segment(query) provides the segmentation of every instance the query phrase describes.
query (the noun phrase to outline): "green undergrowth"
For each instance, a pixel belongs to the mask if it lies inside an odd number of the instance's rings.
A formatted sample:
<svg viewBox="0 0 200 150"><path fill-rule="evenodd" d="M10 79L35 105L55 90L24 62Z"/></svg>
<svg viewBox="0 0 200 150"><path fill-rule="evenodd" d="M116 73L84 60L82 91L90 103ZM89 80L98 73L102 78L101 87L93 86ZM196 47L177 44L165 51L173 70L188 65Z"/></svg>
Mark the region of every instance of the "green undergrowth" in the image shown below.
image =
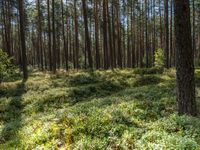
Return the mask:
<svg viewBox="0 0 200 150"><path fill-rule="evenodd" d="M120 150L137 149L141 150L150 149L192 150L196 150L200 149L200 121L198 117L197 118L182 116L181 117L176 114L176 103L175 72L173 69L169 70L163 70L157 69L148 69L97 71L92 72L82 71L68 74L60 73L56 75L35 71L31 72L30 76L27 82L23 82L19 79L11 82L5 82L0 85L0 149L4 150L15 149L43 149L47 150L52 149L103 150L101 149ZM199 90L200 70L196 70L197 94L197 99L199 104Z"/></svg>

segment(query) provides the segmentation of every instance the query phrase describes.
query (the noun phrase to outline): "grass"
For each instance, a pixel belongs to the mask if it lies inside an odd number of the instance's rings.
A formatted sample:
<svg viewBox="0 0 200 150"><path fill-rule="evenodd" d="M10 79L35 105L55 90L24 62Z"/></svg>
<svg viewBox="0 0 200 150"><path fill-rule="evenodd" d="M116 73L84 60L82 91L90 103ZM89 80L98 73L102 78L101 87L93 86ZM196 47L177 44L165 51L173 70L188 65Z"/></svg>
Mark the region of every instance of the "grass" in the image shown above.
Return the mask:
<svg viewBox="0 0 200 150"><path fill-rule="evenodd" d="M51 75L52 74L37 72L32 72L28 81L24 82L18 78L12 81L6 82L0 85L0 149L4 150L25 149L70 149L93 150L100 149L121 150L136 149L140 150L151 149L153 150L158 149L196 150L200 149L200 119L186 116L178 116L176 113L176 97L175 73L174 69L162 71L156 70L125 70L103 71L87 72L82 71L75 73ZM200 101L200 87L199 83L200 77L200 70L196 70L197 96L198 104Z"/></svg>

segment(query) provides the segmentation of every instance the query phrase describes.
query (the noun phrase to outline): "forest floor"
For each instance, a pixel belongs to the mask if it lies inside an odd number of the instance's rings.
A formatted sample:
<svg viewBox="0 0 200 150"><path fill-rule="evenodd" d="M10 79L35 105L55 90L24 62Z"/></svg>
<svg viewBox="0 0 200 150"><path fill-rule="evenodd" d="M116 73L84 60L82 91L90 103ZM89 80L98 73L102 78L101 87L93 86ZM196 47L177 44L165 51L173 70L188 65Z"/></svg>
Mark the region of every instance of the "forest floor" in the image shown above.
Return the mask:
<svg viewBox="0 0 200 150"><path fill-rule="evenodd" d="M29 149L61 149L98 150L109 149L117 150L126 149L137 149L142 150L147 149L158 150L162 149L193 150L200 149L200 117L196 118L176 115L176 107L175 70L166 70L161 74L159 70L149 69L137 69L133 70L124 70L104 71L86 72L82 71L68 74L60 73L53 75L36 71L31 72L28 81L24 82L20 78L5 82L0 85L0 150ZM196 75L198 108L200 111L200 69L196 69Z"/></svg>

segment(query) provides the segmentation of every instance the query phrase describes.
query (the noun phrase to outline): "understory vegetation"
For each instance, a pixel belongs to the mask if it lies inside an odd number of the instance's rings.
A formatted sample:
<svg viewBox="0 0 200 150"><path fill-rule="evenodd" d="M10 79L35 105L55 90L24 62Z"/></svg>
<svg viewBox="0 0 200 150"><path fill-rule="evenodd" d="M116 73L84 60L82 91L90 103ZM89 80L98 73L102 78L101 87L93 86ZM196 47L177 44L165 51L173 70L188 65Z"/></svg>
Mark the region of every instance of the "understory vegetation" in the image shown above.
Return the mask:
<svg viewBox="0 0 200 150"><path fill-rule="evenodd" d="M0 84L0 149L6 150L13 149L63 149L96 150L109 149L118 150L139 149L143 150L147 149L158 150L163 149L192 150L196 150L200 149L200 119L186 116L178 116L176 112L176 90L175 69L165 70L158 68L128 70L97 71L91 72L83 71L68 73L58 73L55 75L48 73L44 73L34 70L30 74L29 79L24 83L20 77L11 80L8 79L4 82ZM197 97L198 107L199 109L200 85L200 69L196 69Z"/></svg>

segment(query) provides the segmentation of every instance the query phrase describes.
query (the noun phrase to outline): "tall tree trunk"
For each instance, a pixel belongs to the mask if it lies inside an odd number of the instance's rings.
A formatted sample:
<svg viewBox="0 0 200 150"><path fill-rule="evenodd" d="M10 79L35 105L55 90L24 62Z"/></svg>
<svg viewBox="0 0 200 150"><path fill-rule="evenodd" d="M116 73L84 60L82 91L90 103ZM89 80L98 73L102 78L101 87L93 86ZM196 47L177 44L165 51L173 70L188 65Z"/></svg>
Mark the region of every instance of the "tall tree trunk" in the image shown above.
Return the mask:
<svg viewBox="0 0 200 150"><path fill-rule="evenodd" d="M87 13L87 9L86 0L82 0L83 10L84 23L85 29L85 42L86 40L85 45L86 43L85 48L87 49L88 55L89 68L92 69L93 69L93 63L91 49L91 44L90 37L88 29L88 20L87 20L88 18Z"/></svg>
<svg viewBox="0 0 200 150"><path fill-rule="evenodd" d="M107 31L108 31L107 28L107 8L106 6L107 0L103 0L103 43L104 47L103 45L104 53L104 69L108 69L108 46L107 39L108 41L107 34L108 36Z"/></svg>
<svg viewBox="0 0 200 150"><path fill-rule="evenodd" d="M170 52L169 63L169 67L171 67L172 66L173 54L174 53L173 48L173 0L170 0L170 49L169 47Z"/></svg>
<svg viewBox="0 0 200 150"><path fill-rule="evenodd" d="M131 25L130 20L130 15L129 14L130 8L128 5L127 8L128 6L127 11L127 67L130 68L131 68L131 60L132 52L130 46L130 37L131 33L130 35L131 32L129 31L133 31L129 29L131 28L130 25Z"/></svg>
<svg viewBox="0 0 200 150"><path fill-rule="evenodd" d="M163 48L163 29L162 18L161 5L161 0L159 0L159 9L160 23L160 47Z"/></svg>
<svg viewBox="0 0 200 150"><path fill-rule="evenodd" d="M20 30L21 44L22 60L23 77L24 80L26 80L28 79L28 77L27 62L26 49L25 32L25 19L24 21L25 14L24 5L24 1L22 0L18 0L19 13L20 21Z"/></svg>
<svg viewBox="0 0 200 150"><path fill-rule="evenodd" d="M112 43L113 47L113 65L115 69L116 67L116 59L117 61L116 54L117 56L116 52L117 54L116 49L117 51L116 47L117 49L116 42L117 39L116 34L116 27L115 29L116 20L115 9L114 11L115 7L115 4L116 6L115 1L116 0L112 0L112 6L111 4L112 10L112 39L113 45Z"/></svg>
<svg viewBox="0 0 200 150"><path fill-rule="evenodd" d="M99 24L98 21L99 23L98 17L99 19L99 15L98 10L99 12L98 6L98 2L96 1L94 1L94 8L95 22L95 40L96 54L96 69L99 69L100 67L100 59L99 44Z"/></svg>
<svg viewBox="0 0 200 150"><path fill-rule="evenodd" d="M75 56L74 54L75 58L75 68L78 69L79 69L79 46L78 35L79 37L78 32L78 21L77 10L76 6L77 8L76 3L77 5L77 0L74 0L74 25L75 29L74 27L75 33L75 48L74 46L75 50Z"/></svg>
<svg viewBox="0 0 200 150"><path fill-rule="evenodd" d="M56 42L55 27L55 2L56 1L52 0L52 27L53 41L53 61L52 59L53 63L53 73L56 73L56 61L57 63L56 59L57 61L56 52Z"/></svg>
<svg viewBox="0 0 200 150"><path fill-rule="evenodd" d="M11 48L12 50L11 45L12 45L11 42L11 7L10 0L6 0L8 1L2 1L2 9L3 21L4 31L4 35L3 33L4 37L5 45L4 45L5 50L10 57L12 56L12 54L11 50L12 52Z"/></svg>
<svg viewBox="0 0 200 150"><path fill-rule="evenodd" d="M154 67L155 59L156 43L156 9L155 0L153 0L153 47L152 45L153 51L153 59L152 63Z"/></svg>
<svg viewBox="0 0 200 150"><path fill-rule="evenodd" d="M108 37L109 51L109 57L108 55L109 59L108 57L109 62L109 66L111 66L112 70L114 65L113 60L113 46L112 42L113 38L112 40L111 22L110 18L111 18L109 14L110 14L108 1L107 1L106 5L107 9L107 15L108 29Z"/></svg>
<svg viewBox="0 0 200 150"><path fill-rule="evenodd" d="M148 9L149 5L148 7L149 3L149 1L147 0L145 0L145 42L146 56L146 66L148 69L149 65L149 36L148 31L149 33L148 28L148 14L149 12L148 11L149 7Z"/></svg>
<svg viewBox="0 0 200 150"><path fill-rule="evenodd" d="M144 54L144 16L143 9L143 5L142 3L140 15L140 21L139 19L140 23L140 26L139 24L140 28L140 51L139 56L140 54L139 58L140 56L140 67L143 68L144 66L143 62Z"/></svg>
<svg viewBox="0 0 200 150"><path fill-rule="evenodd" d="M165 6L165 13L164 17L165 23L165 46L164 44L165 48L165 67L168 68L169 68L169 22L168 17L169 19L168 6L168 0L165 0L164 6L165 4L164 8Z"/></svg>
<svg viewBox="0 0 200 150"><path fill-rule="evenodd" d="M195 10L195 0L192 0L192 6L193 10L192 8L193 12L192 10L193 15L192 26L192 32L193 30L192 37L192 44L194 53L195 55L196 49L196 42L195 37L196 39L195 35L196 37L195 26L196 28L195 24L195 21L196 17L195 12L196 8Z"/></svg>
<svg viewBox="0 0 200 150"><path fill-rule="evenodd" d="M64 51L65 57L65 65L67 71L68 69L68 49L66 41L65 30L65 24L64 15L64 11L63 0L61 0L61 4L62 16L62 30L63 44Z"/></svg>
<svg viewBox="0 0 200 150"><path fill-rule="evenodd" d="M49 68L51 72L52 70L52 46L51 41L52 43L51 32L51 25L50 10L50 0L47 0L47 5L48 19L48 45L49 59Z"/></svg>
<svg viewBox="0 0 200 150"><path fill-rule="evenodd" d="M42 41L42 27L41 23L42 25L41 18L40 3L41 3L40 0L37 0L37 9L38 13L37 11L38 18L37 23L38 27L37 32L38 30L38 46L39 50L40 58L41 69L43 70L43 49L42 45L43 41L42 43L43 39Z"/></svg>
<svg viewBox="0 0 200 150"><path fill-rule="evenodd" d="M135 41L136 39L135 34L136 36L135 31L136 33L135 28L135 12L134 8L135 6L135 2L131 2L131 37L132 45L131 43L132 47L132 68L135 68L136 60L136 56L135 49L136 45L135 47L136 42Z"/></svg>
<svg viewBox="0 0 200 150"><path fill-rule="evenodd" d="M190 19L190 15L189 0L179 1L181 0L174 0L175 22L175 28L176 48L176 59L177 79L177 92L178 108L178 112L181 116L182 114L191 115L195 115L197 114L195 97L195 89L194 68L194 52L192 48L191 28Z"/></svg>
<svg viewBox="0 0 200 150"><path fill-rule="evenodd" d="M122 64L122 55L121 40L121 36L120 21L120 2L121 1L117 0L116 5L116 13L117 15L116 20L117 24L116 22L117 37L117 42L116 40L118 49L118 56L117 54L118 60L118 67L122 68L123 67Z"/></svg>

